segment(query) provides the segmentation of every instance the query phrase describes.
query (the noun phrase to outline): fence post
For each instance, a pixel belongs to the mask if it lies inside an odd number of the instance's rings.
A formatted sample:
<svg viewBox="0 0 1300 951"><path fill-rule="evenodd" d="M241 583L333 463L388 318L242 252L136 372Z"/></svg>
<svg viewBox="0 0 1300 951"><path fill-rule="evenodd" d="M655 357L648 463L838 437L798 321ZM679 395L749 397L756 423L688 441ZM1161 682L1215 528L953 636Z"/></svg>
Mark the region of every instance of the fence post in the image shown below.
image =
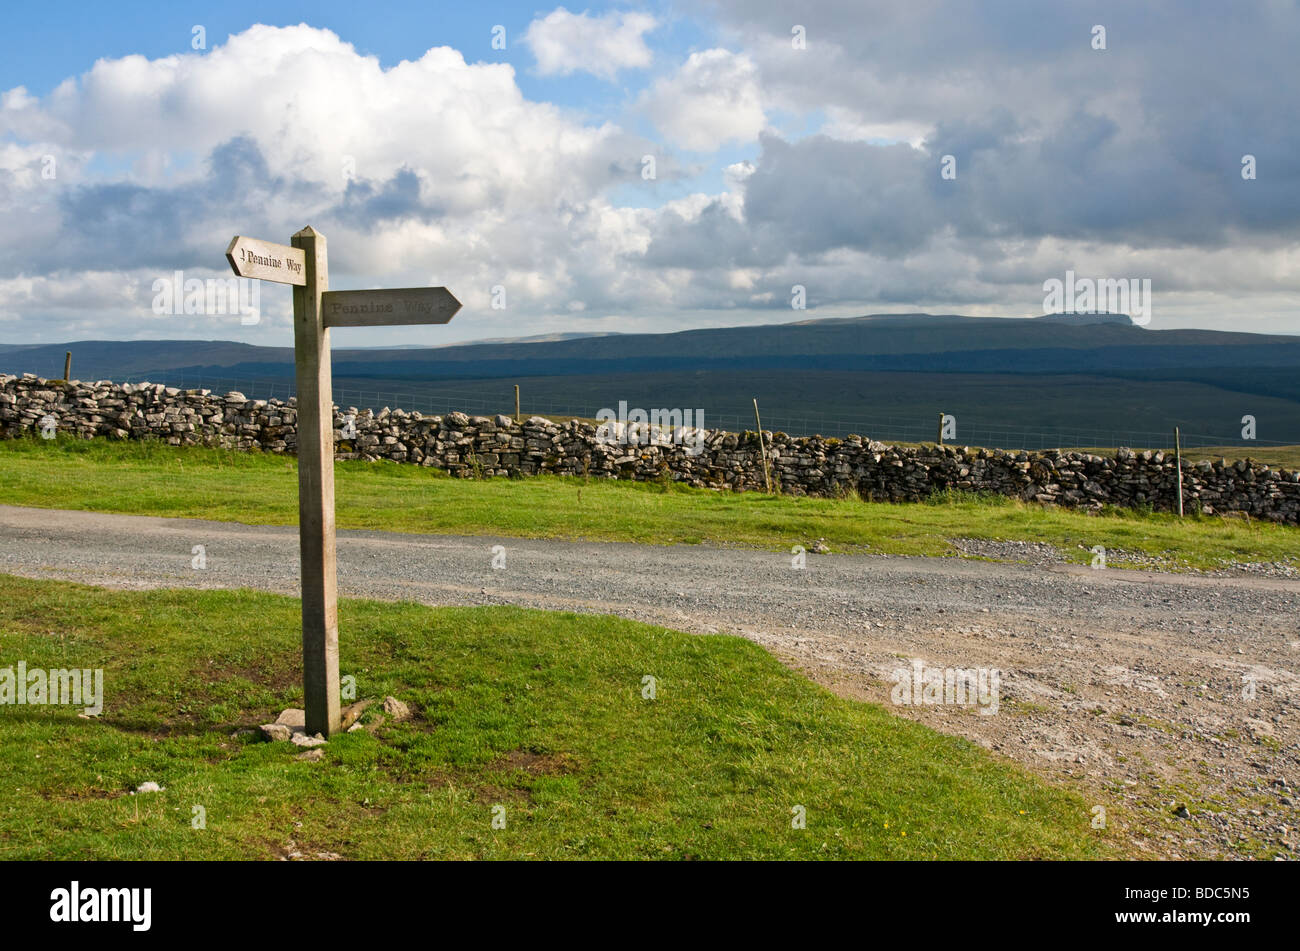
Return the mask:
<svg viewBox="0 0 1300 951"><path fill-rule="evenodd" d="M514 414L516 423L520 423L520 387L516 384L514 387L514 395L515 409Z"/></svg>
<svg viewBox="0 0 1300 951"><path fill-rule="evenodd" d="M754 397L753 403L758 434L764 477L766 493L771 493L771 481L765 449L765 441L757 401Z"/></svg>
<svg viewBox="0 0 1300 951"><path fill-rule="evenodd" d="M941 411L939 415L937 435L937 446L943 446L943 431L944 413Z"/></svg>
<svg viewBox="0 0 1300 951"><path fill-rule="evenodd" d="M70 374L71 360L72 356L71 351L65 351L65 361L63 379L66 381L70 380Z"/></svg>
<svg viewBox="0 0 1300 951"><path fill-rule="evenodd" d="M1175 447L1177 478L1177 498L1178 514L1180 518L1184 515L1181 456L1180 432L1179 427L1175 426Z"/></svg>

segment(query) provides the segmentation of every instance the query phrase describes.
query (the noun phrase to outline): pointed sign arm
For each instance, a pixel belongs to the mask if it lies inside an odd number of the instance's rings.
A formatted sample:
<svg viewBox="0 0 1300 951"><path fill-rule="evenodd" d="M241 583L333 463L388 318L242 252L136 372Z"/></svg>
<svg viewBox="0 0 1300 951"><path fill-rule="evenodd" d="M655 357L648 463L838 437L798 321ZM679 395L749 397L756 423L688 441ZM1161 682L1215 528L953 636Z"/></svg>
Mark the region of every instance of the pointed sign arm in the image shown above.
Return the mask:
<svg viewBox="0 0 1300 951"><path fill-rule="evenodd" d="M322 294L322 316L325 327L370 327L374 326L448 323L462 305L445 287L424 287L420 288L331 291Z"/></svg>
<svg viewBox="0 0 1300 951"><path fill-rule="evenodd" d="M258 279L299 286L306 286L305 255L302 249L238 235L231 240L226 252L226 256L235 274L243 278Z"/></svg>

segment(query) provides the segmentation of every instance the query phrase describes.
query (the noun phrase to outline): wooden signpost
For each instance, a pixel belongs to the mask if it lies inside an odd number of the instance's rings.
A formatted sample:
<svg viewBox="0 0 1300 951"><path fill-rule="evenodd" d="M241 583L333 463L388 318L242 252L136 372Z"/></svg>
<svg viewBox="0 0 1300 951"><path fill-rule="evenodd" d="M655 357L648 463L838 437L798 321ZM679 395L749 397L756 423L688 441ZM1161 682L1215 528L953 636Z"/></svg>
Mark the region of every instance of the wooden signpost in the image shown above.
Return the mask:
<svg viewBox="0 0 1300 951"><path fill-rule="evenodd" d="M447 323L462 306L445 287L329 292L326 238L308 226L291 238L291 247L236 235L225 252L235 275L293 285L296 380L304 702L306 733L328 736L340 729L340 716L334 485L334 444L330 328Z"/></svg>

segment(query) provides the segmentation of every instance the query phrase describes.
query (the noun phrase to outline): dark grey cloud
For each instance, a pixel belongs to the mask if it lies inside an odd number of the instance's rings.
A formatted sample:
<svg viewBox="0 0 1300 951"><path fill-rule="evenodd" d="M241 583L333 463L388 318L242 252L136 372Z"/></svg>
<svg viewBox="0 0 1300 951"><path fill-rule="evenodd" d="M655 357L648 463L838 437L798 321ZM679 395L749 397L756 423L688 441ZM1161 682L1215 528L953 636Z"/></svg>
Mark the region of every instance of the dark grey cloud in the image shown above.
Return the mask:
<svg viewBox="0 0 1300 951"><path fill-rule="evenodd" d="M804 253L846 246L888 256L909 253L946 226L965 236L1092 240L1160 246L1221 246L1245 233L1292 241L1300 237L1300 73L1293 64L1300 45L1300 10L1294 2L1221 5L1208 2L971 3L811 2L793 7L778 0L716 0L711 6L736 40L755 51L766 96L790 108L847 110L864 125L913 120L930 128L924 152L912 156L863 142L834 144L814 138L786 145L767 140L746 190L746 220L757 230L780 227ZM938 179L938 157L954 154L960 174L953 184ZM1245 183L1239 174L1243 154L1256 156L1259 178ZM791 24L807 28L808 51L789 49ZM1090 48L1092 25L1106 26L1107 50Z"/></svg>
<svg viewBox="0 0 1300 951"><path fill-rule="evenodd" d="M419 176L410 168L400 168L389 180L377 182L353 180L349 182L342 201L335 211L335 217L361 230L370 230L405 219L428 221L442 217L447 212L442 205L422 200Z"/></svg>
<svg viewBox="0 0 1300 951"><path fill-rule="evenodd" d="M0 252L0 276L65 269L75 259L93 263L96 270L149 268L161 270L225 266L213 249L223 250L230 235L212 232L213 223L226 218L232 231L263 235L290 235L310 219L325 228L332 222L368 232L408 218L428 222L444 215L442 206L422 200L419 179L414 171L403 167L385 181L353 180L340 197L316 183L273 173L255 140L240 135L214 148L205 162L205 174L189 182L163 187L118 182L68 186L60 193L56 208L65 226L41 243L28 243ZM278 213L276 208L294 208L293 219ZM232 204L239 208L237 218L231 218Z"/></svg>
<svg viewBox="0 0 1300 951"><path fill-rule="evenodd" d="M282 200L288 195L304 195L312 189L271 173L257 145L249 138L237 137L213 149L206 162L205 174L195 180L165 188L124 182L63 185L55 207L64 227L40 240L0 251L0 276L61 271L78 261L97 270L151 268L163 270L222 266L221 254L213 255L214 246L222 252L229 235L211 234L212 221L227 217L233 200L243 207L259 207L274 196Z"/></svg>
<svg viewBox="0 0 1300 951"><path fill-rule="evenodd" d="M1287 118L1300 114L1300 71L1292 66L1300 40L1300 9L1292 2L1224 6L1207 2L963 3L810 2L794 8L779 0L719 0L711 5L734 42L753 52L767 100L789 110L831 110L866 129L910 122L928 130L921 149L864 140L841 141L817 135L791 142L766 134L753 174L744 183L744 216L738 223L719 203L689 223L671 214L660 220L646 260L676 266L775 266L791 254L808 263L841 249L893 261L918 254L950 234L974 258L997 259L1000 241L1032 246L1049 239L1172 251L1300 241L1300 126ZM807 29L808 51L790 49L790 29L796 22ZM943 181L938 165L945 154L956 158L957 180ZM1245 182L1239 172L1243 155L1254 155L1259 177ZM1091 48L1093 24L1106 27L1106 51Z"/></svg>

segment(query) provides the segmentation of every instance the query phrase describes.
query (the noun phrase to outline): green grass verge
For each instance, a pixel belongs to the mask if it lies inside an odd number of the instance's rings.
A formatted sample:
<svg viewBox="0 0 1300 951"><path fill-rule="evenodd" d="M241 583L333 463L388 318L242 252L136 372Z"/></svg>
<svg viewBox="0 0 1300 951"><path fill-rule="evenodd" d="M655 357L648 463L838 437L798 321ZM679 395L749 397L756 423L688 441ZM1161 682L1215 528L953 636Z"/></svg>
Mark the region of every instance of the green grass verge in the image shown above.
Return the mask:
<svg viewBox="0 0 1300 951"><path fill-rule="evenodd" d="M832 549L911 555L953 555L950 538L1041 541L1057 546L1071 559L1086 563L1093 545L1163 556L1186 566L1211 568L1229 561L1294 561L1300 538L1297 529L1237 519L1175 516L1115 509L1094 515L1001 498L950 494L919 504L865 503L857 499L808 499L712 491L681 486L547 476L524 479L452 479L444 473L407 464L347 461L336 463L336 507L338 527L420 533L728 545L781 549L822 537ZM20 439L0 441L0 504L6 504L283 525L297 524L297 461L290 457L134 442Z"/></svg>
<svg viewBox="0 0 1300 951"><path fill-rule="evenodd" d="M235 728L269 721L284 707L298 705L299 611L295 599L253 592L114 591L0 575L0 667L104 668L104 714L87 720L65 707L0 705L0 858L195 859L276 858L292 850L350 858L751 858L996 859L1121 857L1124 843L1091 828L1088 801L1052 786L960 739L941 735L873 705L842 699L791 672L756 645L732 636L696 636L614 618L499 608L461 609L350 600L341 603L341 673L356 677L359 697L395 695L410 703L416 718L334 737L320 762L298 761L296 746L231 738ZM807 829L792 829L793 807L805 806ZM144 781L157 781L164 792L130 795ZM643 677L656 677L656 699L643 699ZM493 807L504 806L505 829L493 829ZM193 829L194 806L204 808L206 828Z"/></svg>

